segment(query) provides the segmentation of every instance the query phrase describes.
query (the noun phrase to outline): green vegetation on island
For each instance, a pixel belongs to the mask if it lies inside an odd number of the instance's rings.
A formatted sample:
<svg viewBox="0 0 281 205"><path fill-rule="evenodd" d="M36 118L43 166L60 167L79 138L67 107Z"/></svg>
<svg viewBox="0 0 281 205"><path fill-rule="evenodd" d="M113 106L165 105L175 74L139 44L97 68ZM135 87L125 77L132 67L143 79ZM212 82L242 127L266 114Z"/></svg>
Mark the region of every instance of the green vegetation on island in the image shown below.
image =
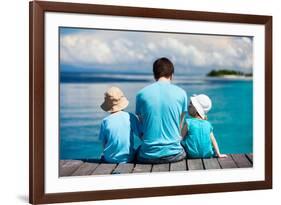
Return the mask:
<svg viewBox="0 0 281 205"><path fill-rule="evenodd" d="M230 70L223 69L221 70L211 70L207 75L207 76L212 77L216 77L231 76L247 77L252 77L252 73L245 73L240 71Z"/></svg>

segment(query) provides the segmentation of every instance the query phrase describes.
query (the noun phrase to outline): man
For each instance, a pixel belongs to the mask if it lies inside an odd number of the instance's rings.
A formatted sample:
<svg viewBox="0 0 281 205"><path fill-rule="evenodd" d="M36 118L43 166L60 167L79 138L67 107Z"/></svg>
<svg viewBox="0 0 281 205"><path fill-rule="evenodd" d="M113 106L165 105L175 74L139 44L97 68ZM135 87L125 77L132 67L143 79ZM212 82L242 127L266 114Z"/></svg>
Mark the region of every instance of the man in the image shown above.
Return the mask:
<svg viewBox="0 0 281 205"><path fill-rule="evenodd" d="M187 111L187 96L185 91L179 87L171 83L174 72L174 67L171 61L166 58L160 58L155 61L153 65L153 71L156 82L147 86L138 92L136 98L136 113L139 117L142 127L143 135L141 144L137 154L137 161L144 163L164 163L182 160L186 155L180 143L181 139L180 132L181 127L180 124L185 112Z"/></svg>

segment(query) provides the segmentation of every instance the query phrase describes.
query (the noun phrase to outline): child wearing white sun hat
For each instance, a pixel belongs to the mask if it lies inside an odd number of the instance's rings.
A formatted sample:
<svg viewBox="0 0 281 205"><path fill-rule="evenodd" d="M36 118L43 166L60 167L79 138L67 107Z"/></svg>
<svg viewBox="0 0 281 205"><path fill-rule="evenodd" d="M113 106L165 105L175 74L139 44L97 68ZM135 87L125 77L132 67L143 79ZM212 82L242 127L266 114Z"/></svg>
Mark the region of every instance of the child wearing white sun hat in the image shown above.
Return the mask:
<svg viewBox="0 0 281 205"><path fill-rule="evenodd" d="M201 94L199 95L195 95L190 98L190 103L188 107L188 113L190 116L190 118L185 118L183 122L182 136L183 136L182 144L189 158L209 158L214 156L221 157L227 157L227 155L221 154L217 143L213 133L213 128L211 124L207 119L207 113L211 110L212 106L212 101L207 95Z"/></svg>

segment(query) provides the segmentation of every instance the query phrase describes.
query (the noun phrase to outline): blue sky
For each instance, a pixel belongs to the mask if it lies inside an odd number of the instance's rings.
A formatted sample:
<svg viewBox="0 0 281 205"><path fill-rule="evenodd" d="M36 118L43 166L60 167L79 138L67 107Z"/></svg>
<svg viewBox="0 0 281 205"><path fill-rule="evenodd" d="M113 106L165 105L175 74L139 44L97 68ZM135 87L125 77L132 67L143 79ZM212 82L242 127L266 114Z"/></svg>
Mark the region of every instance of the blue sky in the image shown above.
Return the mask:
<svg viewBox="0 0 281 205"><path fill-rule="evenodd" d="M166 33L131 31L122 31L70 28L60 28L60 61L62 71L94 71L135 72L148 73L152 71L152 65L155 60L160 57L168 57L174 64L176 73L206 73L213 69L231 69L246 72L252 72L253 56L253 39L250 37L226 36L184 34Z"/></svg>

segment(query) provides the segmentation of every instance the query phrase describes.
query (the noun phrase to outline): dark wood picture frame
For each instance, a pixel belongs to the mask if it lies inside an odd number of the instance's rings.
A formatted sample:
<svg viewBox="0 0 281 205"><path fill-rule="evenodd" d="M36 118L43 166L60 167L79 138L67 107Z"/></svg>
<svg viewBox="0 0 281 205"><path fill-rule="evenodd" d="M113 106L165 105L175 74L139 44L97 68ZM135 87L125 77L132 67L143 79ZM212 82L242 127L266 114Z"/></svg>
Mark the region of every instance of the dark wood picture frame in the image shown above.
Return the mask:
<svg viewBox="0 0 281 205"><path fill-rule="evenodd" d="M262 189L268 189L272 188L272 16L267 16L253 15L191 11L145 8L110 6L86 4L68 3L34 1L29 4L30 14L29 15L30 25L30 32L29 36L30 48L29 60L30 64L30 98L29 113L30 117L29 166L29 202L34 204L43 203L68 202L79 201L98 200L127 198L146 197L174 195L204 193L234 191ZM45 103L44 78L44 16L45 12L61 12L85 14L93 14L134 17L150 18L171 19L192 20L214 22L257 24L265 26L265 94L265 143L264 147L265 151L265 181L259 181L227 183L196 185L173 186L165 187L143 188L97 191L45 194L44 183L44 157L45 153L44 142L44 114Z"/></svg>

